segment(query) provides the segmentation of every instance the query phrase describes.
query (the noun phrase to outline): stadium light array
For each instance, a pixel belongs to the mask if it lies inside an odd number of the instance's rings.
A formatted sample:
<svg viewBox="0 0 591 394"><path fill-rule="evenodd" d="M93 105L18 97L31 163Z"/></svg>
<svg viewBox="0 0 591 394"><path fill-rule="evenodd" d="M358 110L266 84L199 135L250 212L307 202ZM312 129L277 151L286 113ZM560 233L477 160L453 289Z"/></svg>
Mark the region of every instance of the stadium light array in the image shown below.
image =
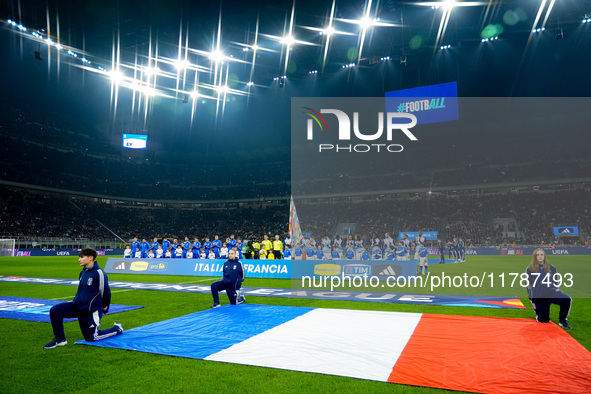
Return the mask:
<svg viewBox="0 0 591 394"><path fill-rule="evenodd" d="M583 24L587 23L591 23L591 17L584 19L582 21Z"/></svg>
<svg viewBox="0 0 591 394"><path fill-rule="evenodd" d="M343 65L342 68L350 68L355 67L355 63L348 63L350 64Z"/></svg>
<svg viewBox="0 0 591 394"><path fill-rule="evenodd" d="M308 74L317 74L318 72L318 70L313 70L308 72L310 73Z"/></svg>
<svg viewBox="0 0 591 394"><path fill-rule="evenodd" d="M381 61L390 60L390 56L384 56L386 57L381 57L380 61L381 59Z"/></svg>
<svg viewBox="0 0 591 394"><path fill-rule="evenodd" d="M441 46L440 48L441 50L445 50L451 48L451 45L449 44L447 45Z"/></svg>
<svg viewBox="0 0 591 394"><path fill-rule="evenodd" d="M496 37L484 38L480 41L485 42L498 40L499 37L498 36L494 36Z"/></svg>
<svg viewBox="0 0 591 394"><path fill-rule="evenodd" d="M539 32L545 31L545 27L541 27L543 28L537 28L532 30L532 33L541 33Z"/></svg>
<svg viewBox="0 0 591 394"><path fill-rule="evenodd" d="M254 82L252 81L250 81L245 85L249 86L253 86L254 84Z"/></svg>

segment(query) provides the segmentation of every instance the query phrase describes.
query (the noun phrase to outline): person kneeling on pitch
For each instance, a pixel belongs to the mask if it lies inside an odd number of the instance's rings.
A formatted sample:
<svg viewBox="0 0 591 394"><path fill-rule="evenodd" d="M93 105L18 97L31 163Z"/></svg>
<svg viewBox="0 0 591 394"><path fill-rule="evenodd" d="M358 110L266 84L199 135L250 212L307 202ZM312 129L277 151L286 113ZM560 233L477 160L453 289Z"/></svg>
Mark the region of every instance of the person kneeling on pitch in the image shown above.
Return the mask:
<svg viewBox="0 0 591 394"><path fill-rule="evenodd" d="M242 263L238 259L236 250L232 249L228 252L229 259L223 264L223 280L215 282L211 285L211 290L214 302L212 308L220 307L219 297L218 293L222 290L225 290L231 304L234 305L242 303L245 301L245 296L238 296L238 291L241 287L241 285L245 278L244 268Z"/></svg>
<svg viewBox="0 0 591 394"><path fill-rule="evenodd" d="M90 342L103 339L120 334L124 331L120 323L115 323L111 329L98 330L103 314L107 314L111 301L111 294L107 276L98 265L96 261L97 253L95 249L87 248L80 251L78 260L83 269L79 276L79 286L73 301L54 305L50 310L50 318L54 335L54 339L43 347L48 349L67 345L63 324L63 319L77 317L85 340Z"/></svg>
<svg viewBox="0 0 591 394"><path fill-rule="evenodd" d="M561 291L555 281L557 270L553 265L549 264L544 249L538 248L533 253L531 262L526 271L528 278L528 295L536 314L536 320L541 323L548 323L550 320L550 308L551 304L556 304L560 306L559 317L559 326L568 329L572 328L567 320L570 310L572 302L571 297Z"/></svg>

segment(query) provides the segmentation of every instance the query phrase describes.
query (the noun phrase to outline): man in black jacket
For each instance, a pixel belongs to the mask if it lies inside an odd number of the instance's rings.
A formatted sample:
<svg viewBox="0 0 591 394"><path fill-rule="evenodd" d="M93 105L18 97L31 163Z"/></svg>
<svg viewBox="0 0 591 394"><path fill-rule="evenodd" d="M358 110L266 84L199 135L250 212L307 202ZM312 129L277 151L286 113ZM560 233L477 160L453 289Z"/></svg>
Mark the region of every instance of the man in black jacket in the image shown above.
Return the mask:
<svg viewBox="0 0 591 394"><path fill-rule="evenodd" d="M111 302L111 294L107 276L98 265L96 261L97 253L95 249L87 248L80 251L78 260L83 269L79 276L79 287L73 301L54 305L50 310L50 317L54 335L54 339L43 347L49 349L67 344L63 326L63 319L77 317L85 340L90 342L121 334L123 330L121 323L115 323L112 328L102 330L98 329L103 314L107 313Z"/></svg>
<svg viewBox="0 0 591 394"><path fill-rule="evenodd" d="M220 307L219 297L218 293L222 290L225 290L232 305L243 303L245 298L244 296L238 296L238 291L241 287L241 285L245 278L244 267L237 257L237 253L235 249L232 249L228 251L229 259L223 264L223 280L212 283L211 290L214 302L212 308Z"/></svg>

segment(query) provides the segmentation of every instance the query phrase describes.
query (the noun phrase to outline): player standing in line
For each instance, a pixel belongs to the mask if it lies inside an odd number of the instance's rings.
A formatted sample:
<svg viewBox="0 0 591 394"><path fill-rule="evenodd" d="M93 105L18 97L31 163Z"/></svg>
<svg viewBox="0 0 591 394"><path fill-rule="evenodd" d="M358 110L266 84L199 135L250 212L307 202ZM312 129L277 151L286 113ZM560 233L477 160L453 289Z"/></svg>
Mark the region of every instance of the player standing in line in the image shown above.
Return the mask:
<svg viewBox="0 0 591 394"><path fill-rule="evenodd" d="M448 260L451 260L452 258L452 242L450 241L447 242L448 254Z"/></svg>
<svg viewBox="0 0 591 394"><path fill-rule="evenodd" d="M159 243L157 238L155 238L154 237L153 242L151 245L151 249L153 253L156 257L157 254L157 251L159 247Z"/></svg>
<svg viewBox="0 0 591 394"><path fill-rule="evenodd" d="M406 250L405 260L409 261L410 259L410 241L407 234L403 234L402 239L402 241Z"/></svg>
<svg viewBox="0 0 591 394"><path fill-rule="evenodd" d="M131 244L131 248L135 256L136 249L137 251L139 247L140 249L140 242L139 242L137 237L134 237L133 242ZM141 255L140 256L141 258Z"/></svg>
<svg viewBox="0 0 591 394"><path fill-rule="evenodd" d="M236 245L236 240L234 234L231 234L228 243L228 248L229 250L234 248Z"/></svg>
<svg viewBox="0 0 591 394"><path fill-rule="evenodd" d="M529 286L527 287L528 295L536 314L536 320L541 323L548 323L550 320L550 308L551 304L556 304L560 306L559 317L559 326L568 329L572 328L567 320L572 303L572 298L560 290L555 280L557 272L556 268L548 262L545 251L540 247L533 252L531 261L526 270Z"/></svg>
<svg viewBox="0 0 591 394"><path fill-rule="evenodd" d="M421 245L425 243L425 238L422 231L420 231L419 230L418 235L415 239L415 250L414 259L418 264L419 260L418 251Z"/></svg>
<svg viewBox="0 0 591 394"><path fill-rule="evenodd" d="M394 246L394 241L391 237L389 233L385 233L385 236L383 240L383 246L385 251L389 250L390 246Z"/></svg>
<svg viewBox="0 0 591 394"><path fill-rule="evenodd" d="M439 264L445 264L445 245L443 241L439 239L437 240L438 244L438 249L440 257L440 261Z"/></svg>
<svg viewBox="0 0 591 394"><path fill-rule="evenodd" d="M334 250L341 249L342 251L342 240L340 236L338 235L337 235L334 240L332 245Z"/></svg>
<svg viewBox="0 0 591 394"><path fill-rule="evenodd" d="M428 252L426 248L424 247L424 243L421 243L418 248L415 254L419 256L419 260L420 274L423 275L423 267L425 271L425 274L428 274Z"/></svg>
<svg viewBox="0 0 591 394"><path fill-rule="evenodd" d="M182 245L182 258L185 259L186 257L187 252L191 249L191 244L188 237L186 236L184 241Z"/></svg>
<svg viewBox="0 0 591 394"><path fill-rule="evenodd" d="M220 290L225 290L231 305L235 305L243 303L246 297L238 295L238 291L241 287L242 282L245 280L245 274L243 265L237 257L236 250L232 249L228 251L229 258L223 265L223 280L212 283L211 287L211 291L214 303L213 303L212 308L216 308L220 306L219 296L218 294Z"/></svg>
<svg viewBox="0 0 591 394"><path fill-rule="evenodd" d="M214 236L214 240L212 243L214 255L217 256L214 258L219 259L220 257L220 250L222 245L218 235L216 235Z"/></svg>
<svg viewBox="0 0 591 394"><path fill-rule="evenodd" d="M461 237L459 240L459 250L460 260L461 262L465 262L465 252L466 248L465 247L465 243Z"/></svg>
<svg viewBox="0 0 591 394"><path fill-rule="evenodd" d="M239 236L237 239L236 247L237 255L239 259L242 259L243 257L242 251L244 247L244 243L243 243L241 238Z"/></svg>
<svg viewBox="0 0 591 394"><path fill-rule="evenodd" d="M454 258L455 261L453 262L459 262L459 250L457 238L453 238L452 247L452 251Z"/></svg>
<svg viewBox="0 0 591 394"><path fill-rule="evenodd" d="M166 251L170 249L171 245L170 241L167 240L167 238L163 238L162 244L162 248L164 251L164 252L166 256Z"/></svg>
<svg viewBox="0 0 591 394"><path fill-rule="evenodd" d="M199 259L201 254L201 244L198 237L195 237L194 240L193 244L192 242L193 254L193 258L195 259Z"/></svg>
<svg viewBox="0 0 591 394"><path fill-rule="evenodd" d="M145 238L142 241L141 246L142 258L147 258L148 256L148 252L150 248L150 245Z"/></svg>
<svg viewBox="0 0 591 394"><path fill-rule="evenodd" d="M178 247L178 241L177 239L173 239L173 244L172 242L171 248L172 258L176 258L176 251Z"/></svg>
<svg viewBox="0 0 591 394"><path fill-rule="evenodd" d="M100 340L123 333L122 325L116 322L112 328L102 330L98 330L103 314L107 314L111 301L111 293L106 275L95 260L97 256L97 251L88 247L79 252L79 263L83 268L79 276L79 286L73 301L61 303L53 306L50 310L50 317L54 335L54 339L43 347L48 349L67 345L63 324L63 318L78 318L79 324L85 340L89 342Z"/></svg>

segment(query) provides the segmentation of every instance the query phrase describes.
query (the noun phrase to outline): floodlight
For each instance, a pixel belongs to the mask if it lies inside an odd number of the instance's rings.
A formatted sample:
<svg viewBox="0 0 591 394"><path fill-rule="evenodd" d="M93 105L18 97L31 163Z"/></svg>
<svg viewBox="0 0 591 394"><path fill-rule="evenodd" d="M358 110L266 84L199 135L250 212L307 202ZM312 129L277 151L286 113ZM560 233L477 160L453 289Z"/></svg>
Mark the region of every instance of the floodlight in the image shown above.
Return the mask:
<svg viewBox="0 0 591 394"><path fill-rule="evenodd" d="M181 70L189 67L190 65L190 63L186 60L178 59L180 60L175 61L174 64L177 69Z"/></svg>
<svg viewBox="0 0 591 394"><path fill-rule="evenodd" d="M328 27L324 29L320 32L321 35L325 35L329 37L336 32L334 28L331 26Z"/></svg>
<svg viewBox="0 0 591 394"><path fill-rule="evenodd" d="M123 73L117 70L111 70L113 71L109 72L109 75L113 83L117 84L123 81L124 77Z"/></svg>
<svg viewBox="0 0 591 394"><path fill-rule="evenodd" d="M209 59L214 62L221 62L225 59L225 55L219 50L215 50L217 51L214 51L210 54Z"/></svg>
<svg viewBox="0 0 591 394"><path fill-rule="evenodd" d="M295 39L292 35L287 35L282 38L281 43L290 46L294 44L296 40Z"/></svg>

